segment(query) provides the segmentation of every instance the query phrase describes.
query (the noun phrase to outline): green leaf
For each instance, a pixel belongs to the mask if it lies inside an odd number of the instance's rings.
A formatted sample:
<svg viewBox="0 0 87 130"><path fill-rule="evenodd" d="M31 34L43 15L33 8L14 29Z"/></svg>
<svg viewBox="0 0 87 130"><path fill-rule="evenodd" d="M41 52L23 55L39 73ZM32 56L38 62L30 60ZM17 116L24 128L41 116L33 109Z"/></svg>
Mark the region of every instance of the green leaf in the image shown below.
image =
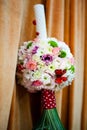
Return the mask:
<svg viewBox="0 0 87 130"><path fill-rule="evenodd" d="M32 47L32 42L29 42L27 46L27 48L28 50L31 45Z"/></svg>
<svg viewBox="0 0 87 130"><path fill-rule="evenodd" d="M48 43L51 45L49 46L56 47L58 46L56 42L54 41L49 41Z"/></svg>
<svg viewBox="0 0 87 130"><path fill-rule="evenodd" d="M65 51L61 51L60 55L58 56L62 58L66 57L66 52Z"/></svg>
<svg viewBox="0 0 87 130"><path fill-rule="evenodd" d="M72 64L70 68L69 70L70 70L74 73L75 72L75 68Z"/></svg>

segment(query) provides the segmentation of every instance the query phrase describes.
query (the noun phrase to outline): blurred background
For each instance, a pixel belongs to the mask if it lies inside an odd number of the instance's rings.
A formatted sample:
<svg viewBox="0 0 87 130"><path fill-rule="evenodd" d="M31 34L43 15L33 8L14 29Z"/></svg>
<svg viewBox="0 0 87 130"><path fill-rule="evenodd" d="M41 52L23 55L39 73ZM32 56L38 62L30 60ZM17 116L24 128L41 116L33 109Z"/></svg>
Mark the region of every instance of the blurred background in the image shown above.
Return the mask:
<svg viewBox="0 0 87 130"><path fill-rule="evenodd" d="M57 110L66 129L67 130L87 130L87 73L87 50L86 52L87 46L87 0L0 0L0 57L0 130L32 130L32 126L34 126L40 117L41 113L40 92L33 94L28 93L25 89L21 87L16 85L15 78L16 67L17 61L17 57L18 47L25 41L32 40L35 36L35 26L31 22L35 19L34 15L33 6L36 4L44 4L45 8L47 28L48 37L55 37L60 40L64 41L68 44L71 49L71 51L75 57L76 71L76 76L74 81L71 86L67 87L60 91L55 93L56 95Z"/></svg>

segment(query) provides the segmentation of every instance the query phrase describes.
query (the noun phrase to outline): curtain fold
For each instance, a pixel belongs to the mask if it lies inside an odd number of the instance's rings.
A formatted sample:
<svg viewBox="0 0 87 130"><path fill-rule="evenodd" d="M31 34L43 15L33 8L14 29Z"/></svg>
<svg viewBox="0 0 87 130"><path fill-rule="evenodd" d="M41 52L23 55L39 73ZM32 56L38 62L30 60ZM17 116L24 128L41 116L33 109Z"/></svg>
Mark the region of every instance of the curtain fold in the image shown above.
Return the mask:
<svg viewBox="0 0 87 130"><path fill-rule="evenodd" d="M85 14L84 16L85 12L84 13L85 6L84 1L78 0L74 1L72 1L71 4L71 17L73 14L73 18L72 16L71 19L71 47L73 52L74 50L76 62L76 77L73 90L72 91L72 87L71 90L73 93L73 102L71 107L73 107L73 109L71 108L72 113L72 117L69 118L71 118L70 123L71 121L71 126L69 126L69 130L71 127L73 130L75 129L79 129L77 130L81 129L81 121L82 115L81 117L82 109L82 103L83 91L84 71L84 35L85 37L84 32L84 22ZM74 45L74 49L73 51L73 47Z"/></svg>
<svg viewBox="0 0 87 130"><path fill-rule="evenodd" d="M17 55L18 45L20 34L21 26L22 8L22 1L21 1L9 0L9 2L5 0L0 0L0 46L1 44L0 49L0 130L6 130L8 125L9 115L11 106L11 102L12 98L14 84L15 74L16 65Z"/></svg>
<svg viewBox="0 0 87 130"><path fill-rule="evenodd" d="M63 89L62 91L56 92L56 96L57 110L66 129L67 130L87 130L87 102L86 104L87 96L87 40L87 0L22 0L18 1L12 0L0 0L0 40L1 44L0 51L0 130L32 130L33 124L34 126L40 117L41 113L40 92L33 94L28 93L25 88L18 86L15 81L15 74L16 70L17 58L18 47L25 41L32 40L35 36L35 26L31 23L34 19L34 13L33 8L34 4L44 4L45 8L46 16L47 29L48 37L55 37L60 40L64 41L70 46L71 50L75 57L76 71L76 77L72 85Z"/></svg>
<svg viewBox="0 0 87 130"><path fill-rule="evenodd" d="M85 28L84 31L85 35L84 33L85 36L84 41L84 45L85 49L84 54L85 59L84 60L84 69L85 67L84 72L84 83L82 84L84 84L83 88L84 86L83 91L83 102L82 115L82 121L81 119L82 125L81 126L82 130L86 130L87 128L87 1L85 1L85 10L84 15L85 13L85 20L84 18L85 24L84 23Z"/></svg>

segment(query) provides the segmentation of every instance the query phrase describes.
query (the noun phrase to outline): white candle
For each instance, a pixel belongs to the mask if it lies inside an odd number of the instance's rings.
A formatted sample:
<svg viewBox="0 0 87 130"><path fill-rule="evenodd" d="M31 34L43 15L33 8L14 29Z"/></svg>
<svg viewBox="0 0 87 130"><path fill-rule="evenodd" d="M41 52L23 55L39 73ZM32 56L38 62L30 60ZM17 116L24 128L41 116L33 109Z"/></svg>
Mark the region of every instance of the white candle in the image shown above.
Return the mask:
<svg viewBox="0 0 87 130"><path fill-rule="evenodd" d="M46 26L45 15L44 6L41 4L36 4L34 7L35 14L36 24L36 32L38 32L39 33L38 38L43 39L43 38L47 38Z"/></svg>

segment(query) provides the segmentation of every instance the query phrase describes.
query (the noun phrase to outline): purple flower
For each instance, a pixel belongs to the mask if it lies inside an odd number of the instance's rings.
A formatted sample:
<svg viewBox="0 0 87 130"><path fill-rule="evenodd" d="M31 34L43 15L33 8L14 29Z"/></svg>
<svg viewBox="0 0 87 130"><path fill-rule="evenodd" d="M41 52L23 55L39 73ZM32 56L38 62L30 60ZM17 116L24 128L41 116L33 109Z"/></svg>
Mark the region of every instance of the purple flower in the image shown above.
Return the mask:
<svg viewBox="0 0 87 130"><path fill-rule="evenodd" d="M41 56L41 60L43 60L46 64L47 65L51 62L53 61L53 57L49 54L46 54Z"/></svg>
<svg viewBox="0 0 87 130"><path fill-rule="evenodd" d="M35 46L32 51L32 55L33 54L37 53L37 51L39 47L37 46Z"/></svg>

